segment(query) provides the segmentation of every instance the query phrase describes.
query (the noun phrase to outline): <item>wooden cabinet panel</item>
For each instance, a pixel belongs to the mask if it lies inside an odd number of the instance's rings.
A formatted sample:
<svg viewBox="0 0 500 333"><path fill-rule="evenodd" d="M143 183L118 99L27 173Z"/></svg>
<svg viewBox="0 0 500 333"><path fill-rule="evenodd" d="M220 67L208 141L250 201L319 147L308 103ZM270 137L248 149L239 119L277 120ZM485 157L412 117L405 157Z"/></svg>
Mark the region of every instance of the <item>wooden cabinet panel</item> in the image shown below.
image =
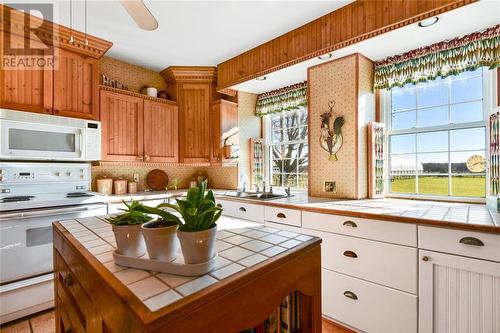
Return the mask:
<svg viewBox="0 0 500 333"><path fill-rule="evenodd" d="M222 164L222 147L223 143L221 140L221 110L220 103L211 105L210 124L210 135L211 139L210 146L210 164Z"/></svg>
<svg viewBox="0 0 500 333"><path fill-rule="evenodd" d="M152 162L178 162L178 109L176 105L146 100L144 100L144 155L145 161Z"/></svg>
<svg viewBox="0 0 500 333"><path fill-rule="evenodd" d="M210 84L182 84L178 93L179 116L180 118L179 126L180 136L180 158L182 163L208 163L210 152L210 95Z"/></svg>
<svg viewBox="0 0 500 333"><path fill-rule="evenodd" d="M143 160L143 101L141 98L107 91L101 91L100 96L101 123L102 129L102 159L105 161L138 161Z"/></svg>
<svg viewBox="0 0 500 333"><path fill-rule="evenodd" d="M21 68L10 70L0 70L0 81L1 87L0 94L0 106L4 108L33 112L52 114L52 108L53 74L52 67L48 68L23 69ZM25 39L13 36L10 42L21 47L25 41ZM44 56L44 51L39 54ZM49 54L45 53L46 57Z"/></svg>
<svg viewBox="0 0 500 333"><path fill-rule="evenodd" d="M54 72L54 114L62 116L65 116L97 120L99 119L99 108L98 77L99 71L98 60L65 50L61 49L56 51L57 55L56 68Z"/></svg>
<svg viewBox="0 0 500 333"><path fill-rule="evenodd" d="M211 139L210 160L211 164L221 164L227 157L224 153L223 149L225 145L231 146L232 144L239 145L238 113L237 104L226 100L220 100L211 105L210 123Z"/></svg>

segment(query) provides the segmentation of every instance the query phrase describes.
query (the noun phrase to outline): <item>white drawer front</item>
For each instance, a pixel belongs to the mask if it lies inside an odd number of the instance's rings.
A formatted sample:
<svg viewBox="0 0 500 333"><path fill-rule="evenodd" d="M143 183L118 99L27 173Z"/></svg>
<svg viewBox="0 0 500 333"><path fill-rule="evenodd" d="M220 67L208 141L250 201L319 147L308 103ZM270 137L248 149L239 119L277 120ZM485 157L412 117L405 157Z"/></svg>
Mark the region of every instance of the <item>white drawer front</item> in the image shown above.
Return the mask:
<svg viewBox="0 0 500 333"><path fill-rule="evenodd" d="M265 220L267 221L299 227L301 226L301 211L299 210L289 209L285 208L265 206Z"/></svg>
<svg viewBox="0 0 500 333"><path fill-rule="evenodd" d="M344 216L317 213L304 211L302 214L302 227L305 228L336 233L351 236L383 241L398 244L412 246L417 246L417 224L389 222L385 221L359 218Z"/></svg>
<svg viewBox="0 0 500 333"><path fill-rule="evenodd" d="M463 230L448 229L425 226L418 226L419 236L419 248L460 255L500 262L500 235L492 234Z"/></svg>
<svg viewBox="0 0 500 333"><path fill-rule="evenodd" d="M249 203L225 200L216 200L217 204L221 205L223 209L223 215L230 216L262 223L264 222L264 206L260 205L250 204Z"/></svg>
<svg viewBox="0 0 500 333"><path fill-rule="evenodd" d="M264 225L267 227L273 228L281 230L289 231L299 233L301 233L301 228L298 227L281 224L267 221L265 221Z"/></svg>
<svg viewBox="0 0 500 333"><path fill-rule="evenodd" d="M363 331L368 332L401 333L408 332L417 332L417 297L413 295L333 272L322 269L322 309L323 314L333 319ZM358 299L352 299L347 296L355 297Z"/></svg>
<svg viewBox="0 0 500 333"><path fill-rule="evenodd" d="M417 294L417 288L418 250L414 248L368 240L335 234L317 231L303 228L302 232L306 234L317 236L323 238L322 247L322 267L338 272L346 274L390 287Z"/></svg>

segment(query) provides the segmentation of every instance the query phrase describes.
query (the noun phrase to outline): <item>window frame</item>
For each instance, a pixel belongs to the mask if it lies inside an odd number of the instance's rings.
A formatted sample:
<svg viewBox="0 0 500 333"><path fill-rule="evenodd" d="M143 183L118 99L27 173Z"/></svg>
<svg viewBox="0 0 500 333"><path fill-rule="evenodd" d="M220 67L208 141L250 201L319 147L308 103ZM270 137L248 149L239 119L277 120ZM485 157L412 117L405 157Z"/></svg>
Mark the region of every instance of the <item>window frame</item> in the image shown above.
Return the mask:
<svg viewBox="0 0 500 333"><path fill-rule="evenodd" d="M308 147L309 151L309 120L306 125L308 132L304 140L283 141L280 143L276 143L272 142L272 114L268 114L263 117L263 124L264 152L264 178L266 182L267 191L272 183L272 165L271 150L273 146L277 146L282 145L286 142L286 144L296 144L305 143ZM309 155L308 158L308 171L307 173L308 177L307 181L308 185L307 187L289 187L295 192L302 192L307 193L309 185ZM283 191L286 187L280 186L273 186L273 189L275 189ZM305 110L307 117L309 117L308 106L304 106L300 108ZM299 174L300 174L297 169L297 178ZM289 112L294 110L286 111L284 112Z"/></svg>
<svg viewBox="0 0 500 333"><path fill-rule="evenodd" d="M480 69L482 71L483 109L483 120L464 123L452 123L444 125L432 126L421 128L415 127L408 129L404 129L392 130L392 106L391 91L386 89L381 90L381 96L382 120L386 125L386 132L385 149L386 153L384 167L387 171L386 182L386 196L391 197L420 199L424 200L427 199L444 201L485 202L490 190L489 185L489 116L493 109L494 99L493 89L497 89L493 84L496 71L484 67ZM395 135L425 133L444 131L448 131L448 150L443 153L448 153L448 173L439 175L446 175L449 179L453 174L451 170L450 147L450 131L455 130L478 128L485 127L485 156L486 160L485 179L485 197L470 197L446 195L435 195L412 193L405 193L391 192L390 159L390 136ZM416 188L418 188L418 177L416 172L415 183ZM448 193L450 193L451 181L448 179ZM416 124L418 124L418 109L416 109ZM474 101L468 101L466 102L454 103L454 105L459 104L469 103ZM418 152L415 150L414 156L418 157ZM437 105L431 107L438 107L443 105ZM451 105L449 100L446 105ZM436 174L424 174L430 176Z"/></svg>

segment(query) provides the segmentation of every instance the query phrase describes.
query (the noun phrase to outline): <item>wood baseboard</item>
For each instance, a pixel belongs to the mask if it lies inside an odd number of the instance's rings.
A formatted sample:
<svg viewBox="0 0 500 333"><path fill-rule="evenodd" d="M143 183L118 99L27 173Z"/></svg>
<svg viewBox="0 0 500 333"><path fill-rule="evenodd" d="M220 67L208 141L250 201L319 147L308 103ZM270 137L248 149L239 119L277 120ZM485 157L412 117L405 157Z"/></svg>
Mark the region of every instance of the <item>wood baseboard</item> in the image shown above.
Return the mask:
<svg viewBox="0 0 500 333"><path fill-rule="evenodd" d="M356 332L352 330L343 326L324 317L322 319L322 333L354 333Z"/></svg>

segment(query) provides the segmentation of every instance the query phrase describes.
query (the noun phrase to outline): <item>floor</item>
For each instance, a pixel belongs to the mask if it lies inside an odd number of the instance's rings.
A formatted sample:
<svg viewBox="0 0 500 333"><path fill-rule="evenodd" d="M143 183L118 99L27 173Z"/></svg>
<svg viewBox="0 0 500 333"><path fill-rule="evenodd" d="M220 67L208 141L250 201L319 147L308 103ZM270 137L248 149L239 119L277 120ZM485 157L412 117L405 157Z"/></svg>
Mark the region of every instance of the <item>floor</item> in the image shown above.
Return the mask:
<svg viewBox="0 0 500 333"><path fill-rule="evenodd" d="M48 310L43 312L36 314L26 318L21 319L0 327L0 333L55 333L54 320L54 310ZM342 328L326 320L323 320L322 325L322 333L351 333L351 331Z"/></svg>

